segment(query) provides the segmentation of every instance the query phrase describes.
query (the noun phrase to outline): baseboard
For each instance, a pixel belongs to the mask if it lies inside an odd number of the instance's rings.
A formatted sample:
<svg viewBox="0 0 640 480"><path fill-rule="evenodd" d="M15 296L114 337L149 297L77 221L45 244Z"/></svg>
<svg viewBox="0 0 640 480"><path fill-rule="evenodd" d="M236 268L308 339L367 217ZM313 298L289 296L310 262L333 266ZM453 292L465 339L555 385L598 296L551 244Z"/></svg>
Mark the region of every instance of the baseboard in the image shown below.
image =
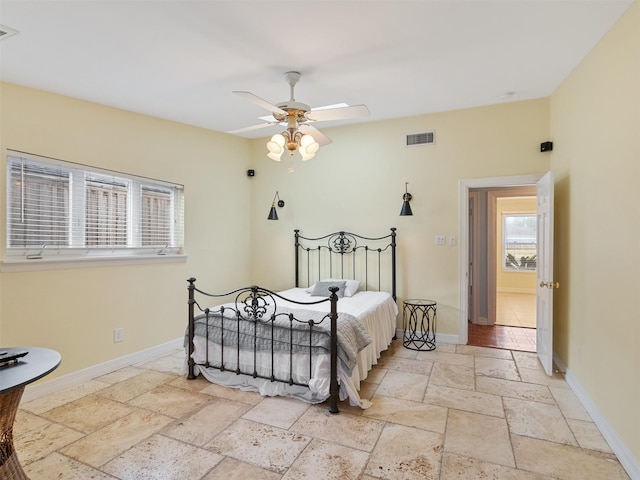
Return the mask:
<svg viewBox="0 0 640 480"><path fill-rule="evenodd" d="M440 334L436 333L436 343L451 344L459 344L459 335L449 334ZM404 330L400 329L396 329L396 336L399 340L403 338Z"/></svg>
<svg viewBox="0 0 640 480"><path fill-rule="evenodd" d="M589 414L627 473L632 480L640 480L640 463L629 450L626 445L621 439L594 403L575 377L572 375L571 371L565 368L565 379L573 391ZM562 365L557 364L559 368Z"/></svg>
<svg viewBox="0 0 640 480"><path fill-rule="evenodd" d="M43 382L27 386L22 398L22 402L33 400L49 394L55 393L59 391L79 385L99 376L107 374L122 368L146 361L170 353L183 346L184 342L184 336L180 338L137 352L102 363Z"/></svg>
<svg viewBox="0 0 640 480"><path fill-rule="evenodd" d="M564 373L567 371L567 367L557 354L556 352L553 352L553 362L556 368L557 373L558 372Z"/></svg>
<svg viewBox="0 0 640 480"><path fill-rule="evenodd" d="M436 342L438 343L449 344L459 344L459 335L449 334L440 334L436 333Z"/></svg>

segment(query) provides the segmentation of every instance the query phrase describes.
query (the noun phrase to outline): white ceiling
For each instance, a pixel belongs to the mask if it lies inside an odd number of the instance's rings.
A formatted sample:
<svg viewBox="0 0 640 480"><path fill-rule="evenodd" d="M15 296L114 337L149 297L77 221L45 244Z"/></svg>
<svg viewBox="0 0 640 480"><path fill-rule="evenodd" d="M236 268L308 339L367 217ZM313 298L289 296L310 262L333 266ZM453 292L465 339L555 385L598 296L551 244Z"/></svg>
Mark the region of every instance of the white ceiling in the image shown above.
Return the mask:
<svg viewBox="0 0 640 480"><path fill-rule="evenodd" d="M245 89L273 103L289 100L289 87L282 74L290 69L302 72L295 99L314 107L342 102L367 105L372 115L362 121L372 121L549 96L631 4L633 0L469 0L360 1L302 0L276 1L213 0L0 0L0 24L20 32L0 42L0 80L219 131L226 131L262 122L256 118L269 113L230 92ZM280 129L275 126L242 134L248 138L271 135ZM325 122L315 126L334 126L339 122Z"/></svg>

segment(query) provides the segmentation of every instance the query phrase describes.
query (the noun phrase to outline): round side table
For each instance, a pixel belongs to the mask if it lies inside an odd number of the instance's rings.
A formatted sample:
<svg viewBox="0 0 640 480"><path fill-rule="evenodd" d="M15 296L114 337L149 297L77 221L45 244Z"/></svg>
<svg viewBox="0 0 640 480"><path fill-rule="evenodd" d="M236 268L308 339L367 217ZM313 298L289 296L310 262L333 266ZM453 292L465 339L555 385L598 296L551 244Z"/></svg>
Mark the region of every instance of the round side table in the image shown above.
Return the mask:
<svg viewBox="0 0 640 480"><path fill-rule="evenodd" d="M409 299L403 301L403 347L414 350L434 350L436 346L436 302L431 300L419 299Z"/></svg>
<svg viewBox="0 0 640 480"><path fill-rule="evenodd" d="M53 350L35 347L22 347L1 349L10 353L14 351L27 351L28 354L20 358L15 364L0 367L0 478L12 480L29 480L19 462L13 443L13 425L20 401L26 385L43 377L57 368L61 360L60 354Z"/></svg>

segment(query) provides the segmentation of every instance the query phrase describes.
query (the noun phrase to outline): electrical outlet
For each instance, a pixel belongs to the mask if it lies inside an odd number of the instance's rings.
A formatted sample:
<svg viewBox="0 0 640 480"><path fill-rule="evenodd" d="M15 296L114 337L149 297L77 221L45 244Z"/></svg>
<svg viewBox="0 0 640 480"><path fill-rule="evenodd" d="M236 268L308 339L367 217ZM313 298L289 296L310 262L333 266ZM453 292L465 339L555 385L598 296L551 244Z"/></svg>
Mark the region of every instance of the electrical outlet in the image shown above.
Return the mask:
<svg viewBox="0 0 640 480"><path fill-rule="evenodd" d="M445 235L436 235L435 238L435 244L438 245L445 245Z"/></svg>
<svg viewBox="0 0 640 480"><path fill-rule="evenodd" d="M117 328L115 329L114 330L114 343L122 342L123 341L124 329L122 328Z"/></svg>

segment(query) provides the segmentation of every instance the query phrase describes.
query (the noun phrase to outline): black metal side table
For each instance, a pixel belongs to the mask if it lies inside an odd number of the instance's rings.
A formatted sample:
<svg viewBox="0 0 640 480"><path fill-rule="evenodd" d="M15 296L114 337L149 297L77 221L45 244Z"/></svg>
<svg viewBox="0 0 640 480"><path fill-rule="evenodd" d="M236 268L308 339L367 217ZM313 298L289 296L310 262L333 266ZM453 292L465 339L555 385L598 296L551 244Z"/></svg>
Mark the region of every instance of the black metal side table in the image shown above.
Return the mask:
<svg viewBox="0 0 640 480"><path fill-rule="evenodd" d="M416 350L434 350L436 347L436 302L431 300L417 299L409 299L403 301L403 346L409 349Z"/></svg>

